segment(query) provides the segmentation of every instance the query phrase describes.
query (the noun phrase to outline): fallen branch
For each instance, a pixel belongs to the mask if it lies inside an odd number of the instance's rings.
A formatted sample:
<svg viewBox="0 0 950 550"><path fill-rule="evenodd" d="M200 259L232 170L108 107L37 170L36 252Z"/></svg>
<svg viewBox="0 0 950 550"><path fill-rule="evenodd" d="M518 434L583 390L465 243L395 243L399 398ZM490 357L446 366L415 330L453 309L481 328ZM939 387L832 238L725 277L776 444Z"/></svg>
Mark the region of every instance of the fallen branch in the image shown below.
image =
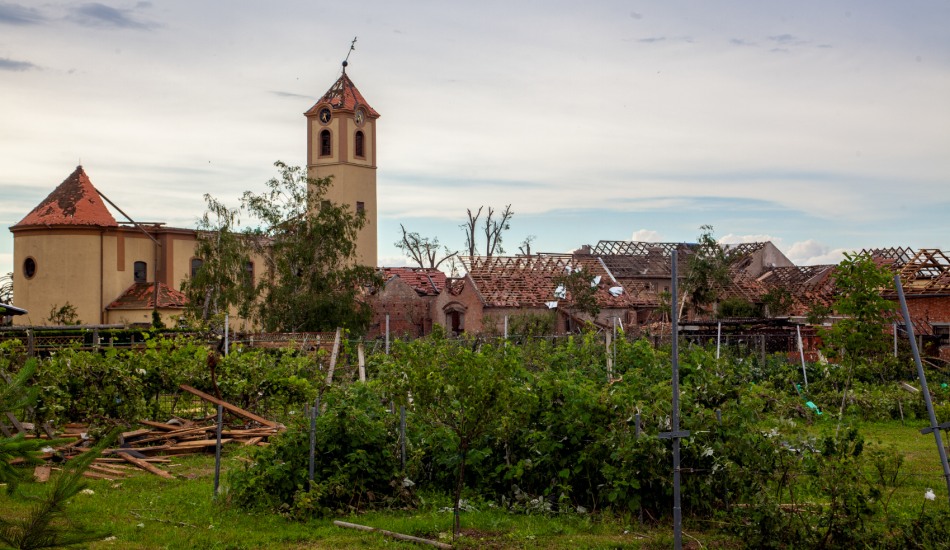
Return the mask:
<svg viewBox="0 0 950 550"><path fill-rule="evenodd" d="M166 479L176 479L172 474L160 469L141 459L132 456L126 452L122 452L122 450L117 450L116 454L128 462L142 469Z"/></svg>
<svg viewBox="0 0 950 550"><path fill-rule="evenodd" d="M333 524L339 527L352 529L369 532L376 532L386 536L409 542L433 546L438 548L451 550L453 547L449 544L402 534L362 525L339 521L334 521Z"/></svg>

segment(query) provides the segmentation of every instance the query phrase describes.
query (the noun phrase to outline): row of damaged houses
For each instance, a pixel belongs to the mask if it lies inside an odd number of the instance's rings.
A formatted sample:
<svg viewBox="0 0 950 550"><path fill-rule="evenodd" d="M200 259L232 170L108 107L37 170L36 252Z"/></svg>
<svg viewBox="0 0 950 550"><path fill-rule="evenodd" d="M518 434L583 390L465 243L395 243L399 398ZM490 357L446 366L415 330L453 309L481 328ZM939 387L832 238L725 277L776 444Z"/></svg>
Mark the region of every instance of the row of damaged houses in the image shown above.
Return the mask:
<svg viewBox="0 0 950 550"><path fill-rule="evenodd" d="M569 332L586 323L602 328L618 326L634 335L669 320L669 295L672 285L672 251L678 251L678 278L687 277L691 257L699 248L693 244L625 241L603 241L570 253L461 258L466 273L460 277L448 277L439 270L402 267L381 269L386 284L370 298L375 314L369 336L382 335L388 329L391 334L415 337L426 334L439 324L451 333L497 334L514 333L530 324L555 334ZM718 288L718 303L708 311L681 303L681 321L686 329L727 322L748 327L809 325L817 312L827 312L835 300L835 265L796 266L770 242L727 245L728 282ZM931 351L950 357L950 260L944 252L934 249L889 248L861 250L900 275L916 334L926 337L931 344ZM594 317L574 307L574 296L563 288L564 275L580 270L588 277L599 311ZM883 296L896 300L894 289L882 289ZM834 313L820 321L833 321Z"/></svg>

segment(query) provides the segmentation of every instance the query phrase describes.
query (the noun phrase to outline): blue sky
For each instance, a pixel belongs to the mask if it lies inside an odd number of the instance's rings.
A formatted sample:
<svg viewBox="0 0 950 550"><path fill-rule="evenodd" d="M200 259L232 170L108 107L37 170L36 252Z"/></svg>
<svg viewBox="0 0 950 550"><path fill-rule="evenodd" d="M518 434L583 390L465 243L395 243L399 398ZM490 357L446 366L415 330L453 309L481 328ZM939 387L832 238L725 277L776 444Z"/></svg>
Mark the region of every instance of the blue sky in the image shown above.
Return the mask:
<svg viewBox="0 0 950 550"><path fill-rule="evenodd" d="M378 126L380 263L393 266L403 262L394 246L401 224L459 249L466 207L512 205L515 215L504 245L510 253L530 234L536 251L564 252L603 239L693 241L705 223L727 242L771 239L798 264L836 262L842 251L876 246L950 247L950 3L912 0L904 2L733 1L543 2L366 1L357 4L302 1L22 2L0 2L0 226L16 224L81 162L97 187L135 218L191 228L203 210L204 192L234 204L244 190L262 190L276 160L305 164L305 111L334 82L353 36L359 36L348 73L381 117ZM12 236L0 231L0 273L12 270Z"/></svg>

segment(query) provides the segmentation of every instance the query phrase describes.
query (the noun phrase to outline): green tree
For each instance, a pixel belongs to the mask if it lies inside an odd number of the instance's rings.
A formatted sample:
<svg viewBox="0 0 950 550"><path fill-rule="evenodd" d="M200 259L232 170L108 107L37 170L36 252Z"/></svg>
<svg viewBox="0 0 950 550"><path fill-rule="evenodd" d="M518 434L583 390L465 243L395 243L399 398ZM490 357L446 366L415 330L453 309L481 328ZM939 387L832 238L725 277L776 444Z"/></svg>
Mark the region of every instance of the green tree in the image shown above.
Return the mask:
<svg viewBox="0 0 950 550"><path fill-rule="evenodd" d="M245 233L257 251L265 260L266 268L257 285L261 298L256 304L256 314L264 329L270 331L328 331L340 326L360 333L365 330L371 318L371 307L359 298L366 288L381 284L374 267L358 265L356 258L356 233L367 223L363 212L353 213L347 206L332 203L324 198L331 183L331 178L309 179L302 168L287 165L279 161L275 164L280 174L267 182L267 190L260 194L245 192L242 198L242 207L260 224Z"/></svg>
<svg viewBox="0 0 950 550"><path fill-rule="evenodd" d="M872 368L875 362L888 354L890 340L883 330L890 323L896 304L882 296L882 291L893 287L892 274L887 268L876 264L869 254L845 254L845 258L837 267L834 275L837 295L832 307L842 318L822 334L827 354L832 357L839 357L851 373L856 368Z"/></svg>
<svg viewBox="0 0 950 550"><path fill-rule="evenodd" d="M688 258L686 273L683 279L683 294L684 304L687 300L698 313L708 313L719 298L722 289L729 284L729 261L725 249L715 240L713 226L707 224L700 227L701 233L698 238L698 242L694 251Z"/></svg>
<svg viewBox="0 0 950 550"><path fill-rule="evenodd" d="M555 298L563 301L572 323L575 316L580 313L586 314L593 318L599 314L600 306L597 300L598 285L593 284L594 276L582 267L554 277L555 291Z"/></svg>
<svg viewBox="0 0 950 550"><path fill-rule="evenodd" d="M246 237L238 231L240 210L228 207L207 193L204 197L207 204L207 209L198 224L198 233L195 255L200 260L200 265L193 275L183 283L183 290L188 298L187 312L189 316L204 325L213 320L215 325L220 325L224 314L234 306L238 307L240 316L248 316L255 297L255 289L248 270L250 246Z"/></svg>
<svg viewBox="0 0 950 550"><path fill-rule="evenodd" d="M517 424L510 420L520 413L526 400L526 392L518 351L514 346L478 346L471 343L447 340L442 329L437 329L426 339L395 346L389 368L394 369L384 377L395 385L405 385L393 389L394 395L412 395L412 406L426 423L451 431L454 436L458 461L457 480L454 497L455 503L454 532L457 537L460 527L459 515L461 495L464 485L466 463L470 450L481 447L483 438L500 435L506 425Z"/></svg>

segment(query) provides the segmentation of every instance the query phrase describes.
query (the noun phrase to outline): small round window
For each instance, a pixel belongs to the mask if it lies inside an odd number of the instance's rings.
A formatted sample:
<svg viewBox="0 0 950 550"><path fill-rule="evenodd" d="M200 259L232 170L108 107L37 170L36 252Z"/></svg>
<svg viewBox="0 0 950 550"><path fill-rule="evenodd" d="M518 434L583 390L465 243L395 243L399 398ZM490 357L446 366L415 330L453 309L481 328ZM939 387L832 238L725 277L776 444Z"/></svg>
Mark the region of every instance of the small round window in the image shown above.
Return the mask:
<svg viewBox="0 0 950 550"><path fill-rule="evenodd" d="M28 257L24 262L23 267L23 272L26 278L29 279L33 278L36 272L36 262L32 257Z"/></svg>

